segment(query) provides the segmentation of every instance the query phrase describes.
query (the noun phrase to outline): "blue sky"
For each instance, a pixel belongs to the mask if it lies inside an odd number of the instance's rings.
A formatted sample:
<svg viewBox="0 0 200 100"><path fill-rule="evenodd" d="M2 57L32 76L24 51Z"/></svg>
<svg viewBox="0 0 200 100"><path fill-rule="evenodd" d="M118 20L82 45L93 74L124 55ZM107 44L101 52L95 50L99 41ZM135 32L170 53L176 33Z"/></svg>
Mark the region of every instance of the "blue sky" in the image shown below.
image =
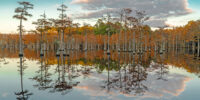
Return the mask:
<svg viewBox="0 0 200 100"><path fill-rule="evenodd" d="M188 5L189 3L188 7L191 9L192 9L193 12L190 14L182 16L176 17L177 16L173 17L168 18L167 24L168 23L175 26L181 26L187 24L188 21L195 20L199 20L200 18L200 5L199 7L200 3L200 0L188 0Z"/></svg>
<svg viewBox="0 0 200 100"><path fill-rule="evenodd" d="M34 8L33 10L29 10L33 17L28 18L28 21L24 22L24 25L26 30L33 29L36 27L32 25L32 22L37 20L40 16L42 14L45 12L46 12L48 18L57 18L59 13L57 10L58 6L63 2L69 7L67 13L68 14L69 14L75 11L80 10L80 7L76 5L70 5L71 0L27 0L25 1L29 1L34 4ZM18 24L19 26L18 20L12 18L12 17L14 14L14 9L18 7L19 6L17 2L20 0L0 0L0 14L1 12L0 19L0 33L11 33L16 32Z"/></svg>
<svg viewBox="0 0 200 100"><path fill-rule="evenodd" d="M179 26L184 25L190 20L195 20L200 19L200 0L26 0L24 1L29 1L34 4L34 9L29 11L34 15L29 20L25 22L24 23L25 29L28 30L36 28L32 25L32 21L33 21L37 20L40 16L45 11L48 17L51 18L57 18L59 13L57 12L57 8L62 2L68 6L68 9L67 14L76 22L82 23L86 22L92 24L94 24L97 18L102 16L105 12L105 10L110 9L116 12L117 8L122 8L129 7L135 9L147 10L147 11L152 19L149 22L152 27L157 26L164 24L168 24L172 26ZM14 9L20 5L16 2L20 0L0 0L0 33L10 33L17 32L18 20L11 18L14 14ZM154 8L156 9L149 10L150 7ZM173 4L174 1L177 4ZM167 9L168 11L166 15L166 13ZM148 2L151 1L150 3Z"/></svg>
<svg viewBox="0 0 200 100"><path fill-rule="evenodd" d="M195 9L199 9L200 8L199 3L200 5L200 0L189 0L188 3L189 1L189 6Z"/></svg>

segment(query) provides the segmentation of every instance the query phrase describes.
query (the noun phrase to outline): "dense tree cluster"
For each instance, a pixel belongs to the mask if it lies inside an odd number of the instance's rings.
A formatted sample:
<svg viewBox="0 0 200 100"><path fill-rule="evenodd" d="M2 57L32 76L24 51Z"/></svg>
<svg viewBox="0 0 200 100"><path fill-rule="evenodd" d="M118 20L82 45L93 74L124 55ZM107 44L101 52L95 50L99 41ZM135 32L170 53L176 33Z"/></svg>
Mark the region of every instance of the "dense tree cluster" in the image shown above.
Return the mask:
<svg viewBox="0 0 200 100"><path fill-rule="evenodd" d="M26 34L23 34L23 39L19 38L16 34L1 34L0 44L4 47L18 47L18 43L21 44L25 44L25 46L34 46L40 49L45 50L49 48L64 49L80 49L84 50L91 49L102 49L106 50L108 49L122 51L132 51L137 53L141 53L144 51L149 51L156 50L160 52L164 51L169 48L172 48L177 50L181 48L195 48L191 46L196 46L195 37L199 37L200 25L199 27L200 20L194 21L190 21L187 25L180 27L175 27L171 29L168 27L162 27L159 29L153 31L150 26L144 24L145 21L149 20L149 17L145 13L145 11L137 11L139 10L134 11L128 8L124 8L115 13L109 13L101 18L97 20L96 24L92 26L93 25L85 24L81 25L78 23L73 23L72 19L68 17L66 13L67 6L63 4L57 9L61 13L57 19L48 18L45 13L41 15L41 19L39 19L35 22L32 23L36 25L36 30L30 31ZM33 5L28 2L19 2L23 7L16 8L15 12L17 13L14 18L20 19L20 37L22 37L23 30L21 21L27 20L26 16L32 16L27 11L28 9L32 9Z"/></svg>

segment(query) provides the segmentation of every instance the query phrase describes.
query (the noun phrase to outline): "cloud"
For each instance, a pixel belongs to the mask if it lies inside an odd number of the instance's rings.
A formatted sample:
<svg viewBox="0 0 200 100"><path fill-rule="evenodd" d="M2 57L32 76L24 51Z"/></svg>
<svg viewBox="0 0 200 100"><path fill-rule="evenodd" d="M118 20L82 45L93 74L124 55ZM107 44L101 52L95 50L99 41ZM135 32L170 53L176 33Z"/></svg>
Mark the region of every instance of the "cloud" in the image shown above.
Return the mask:
<svg viewBox="0 0 200 100"><path fill-rule="evenodd" d="M88 0L74 0L70 3L75 4L84 3L88 3L90 1Z"/></svg>
<svg viewBox="0 0 200 100"><path fill-rule="evenodd" d="M79 15L77 18L81 18L85 19L88 18L88 19L92 18L96 18L100 17L104 14L111 10L114 11L119 11L120 8L130 8L134 10L138 10L145 11L148 16L153 17L153 19L150 19L153 24L160 23L162 23L162 25L165 25L165 20L166 22L167 18L175 16L181 16L186 15L192 13L192 9L188 8L188 0L74 0L70 3L73 4L80 5L83 10L85 10L89 11L88 13L84 13Z"/></svg>
<svg viewBox="0 0 200 100"><path fill-rule="evenodd" d="M176 74L172 74L168 76L168 81L162 81L156 80L156 76L151 74L149 74L148 79L142 83L145 84L148 88L148 92L147 90L143 96L137 96L134 94L125 94L121 92L119 91L121 90L111 89L109 92L105 89L100 88L101 85L99 81L97 80L88 80L81 83L84 83L74 88L78 89L76 90L85 91L84 94L85 95L87 95L91 97L106 97L107 99L110 98L118 98L118 96L122 96L122 94L125 98L128 97L133 97L134 99L138 98L136 99L152 98L156 99L163 98L170 98L175 96L179 96L185 89L187 81L188 83L191 79L191 78L181 75ZM97 77L98 79L98 76Z"/></svg>
<svg viewBox="0 0 200 100"><path fill-rule="evenodd" d="M2 94L2 98L3 96L4 98L8 96L9 94L6 92Z"/></svg>
<svg viewBox="0 0 200 100"><path fill-rule="evenodd" d="M97 11L92 11L87 13L83 13L80 15L75 17L78 19L86 19L97 18L101 17L105 14L109 12L114 12L117 10L110 8L106 9L105 9Z"/></svg>
<svg viewBox="0 0 200 100"><path fill-rule="evenodd" d="M170 25L166 24L166 20L164 19L152 19L144 23L151 26L152 27L167 26L165 25L169 26Z"/></svg>
<svg viewBox="0 0 200 100"><path fill-rule="evenodd" d="M83 92L83 95L90 96L90 97L95 99L99 97L103 97L107 100L115 100L120 97L126 98L130 98L130 97L136 100L151 99L162 99L160 98L167 99L171 99L171 98L180 96L185 90L187 83L188 82L192 79L191 78L181 74L175 73L170 73L166 75L163 75L167 80L168 81L158 80L157 81L158 75L155 73L160 70L158 69L153 69L153 67L151 67L147 69L148 73L147 78L145 81L141 81L138 83L141 83L149 89L144 92L144 95L136 95L135 92L136 91L135 89L131 90L130 94L128 93L123 93L123 90L125 86L124 81L122 84L122 90L120 87L115 87L114 84L118 86L117 84L120 84L116 81L115 81L109 86L111 87L108 92L107 87L107 85L106 88L101 88L101 86L105 86L106 84L105 81L107 81L107 76L108 75L104 74L91 73L87 80L83 80L79 85L80 86L75 87L76 90ZM112 80L116 74L120 74L119 73L113 72L111 72L110 80ZM158 63L151 63L150 67L151 66L153 66ZM122 71L122 78L124 74Z"/></svg>

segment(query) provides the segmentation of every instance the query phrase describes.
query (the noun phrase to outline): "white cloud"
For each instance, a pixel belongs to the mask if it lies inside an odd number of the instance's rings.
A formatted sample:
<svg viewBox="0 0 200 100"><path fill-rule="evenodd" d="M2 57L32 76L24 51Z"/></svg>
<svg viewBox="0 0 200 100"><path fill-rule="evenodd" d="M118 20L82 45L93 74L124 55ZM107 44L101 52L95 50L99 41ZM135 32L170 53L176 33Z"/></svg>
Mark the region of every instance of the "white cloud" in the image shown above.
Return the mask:
<svg viewBox="0 0 200 100"><path fill-rule="evenodd" d="M6 92L4 93L2 93L2 97L4 97L4 98L8 96L8 93Z"/></svg>
<svg viewBox="0 0 200 100"><path fill-rule="evenodd" d="M70 3L74 4L81 3L88 3L90 1L88 0L74 0Z"/></svg>
<svg viewBox="0 0 200 100"><path fill-rule="evenodd" d="M109 9L108 11L112 10L113 11L117 11L121 8L130 8L134 10L140 10L145 11L148 16L152 16L153 18L154 19L150 19L151 24L149 25L156 26L161 25L165 25L167 18L175 16L175 17L180 16L187 15L191 13L192 13L192 9L188 8L188 0L74 0L70 3L80 5L83 10L86 10L91 12L81 14L76 18L81 18L85 19L96 18L103 16L101 15L108 13L106 12L107 10L105 9Z"/></svg>
<svg viewBox="0 0 200 100"><path fill-rule="evenodd" d="M123 93L122 92L120 88L116 88L111 86L112 87L108 92L107 88L103 88L99 87L103 85L101 81L107 81L107 77L105 75L101 74L101 75L93 73L89 76L90 80L84 80L79 86L75 87L76 89L80 91L84 91L84 95L87 95L94 98L99 97L104 97L109 100L112 98L111 100L116 100L116 98L121 97L125 98L132 97L132 98L137 100L148 99L152 98L153 99L161 99L161 98L165 99L169 99L173 97L178 96L184 91L186 87L186 83L190 81L192 79L188 77L183 75L177 74L172 74L166 75L166 77L167 81L157 80L157 75L155 74L156 70L152 71L154 72L149 72L146 80L144 81L139 81L143 84L148 87L148 90L143 94L145 95L139 96L134 93L135 90L131 90L133 91L129 93L131 94ZM112 80L113 76L112 75L115 73L111 73L113 74L110 76L110 80ZM113 83L116 84L118 83ZM150 70L149 68L148 70ZM104 85L106 85L105 83ZM122 74L123 76L123 73Z"/></svg>

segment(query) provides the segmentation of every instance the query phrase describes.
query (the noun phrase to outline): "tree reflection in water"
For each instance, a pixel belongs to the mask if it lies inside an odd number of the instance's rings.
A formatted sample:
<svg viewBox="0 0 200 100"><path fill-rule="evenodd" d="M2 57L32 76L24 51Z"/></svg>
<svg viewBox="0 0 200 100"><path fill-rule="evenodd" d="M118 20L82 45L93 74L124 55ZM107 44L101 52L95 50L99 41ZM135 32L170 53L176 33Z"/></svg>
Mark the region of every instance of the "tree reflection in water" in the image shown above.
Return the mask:
<svg viewBox="0 0 200 100"><path fill-rule="evenodd" d="M16 97L17 95L16 99L19 100L28 100L31 95L33 95L33 93L31 93L27 90L24 90L24 88L23 84L24 86L23 81L23 76L24 72L23 74L24 69L26 69L26 65L25 67L24 64L23 64L25 60L24 61L22 57L20 57L20 67L19 65L20 69L19 71L20 73L20 80L21 88L20 92L15 92Z"/></svg>
<svg viewBox="0 0 200 100"><path fill-rule="evenodd" d="M116 91L118 91L123 94L143 95L148 89L143 83L147 78L147 73L146 68L145 68L140 64L142 63L141 61L142 57L141 56L139 57L140 59L138 64L135 64L135 56L136 55L132 54L132 60L134 61L131 61L131 57L128 59L126 59L126 56L130 56L126 53L123 54L124 64L120 64L120 62L114 62L110 60L110 56L108 54L107 63L108 68L107 71L107 81L105 81L103 86L100 87L103 89L107 89L107 92L110 92L111 90ZM118 66L114 66L119 68L117 73L114 76L110 75L110 68L113 68L109 65L116 65ZM120 60L120 53L118 53L118 60ZM128 60L129 61L133 62L131 63L133 64L129 64ZM117 63L118 64L113 64L113 63Z"/></svg>
<svg viewBox="0 0 200 100"><path fill-rule="evenodd" d="M87 51L85 51L84 56L85 54L83 61L84 65L81 67L81 71L84 78L88 78L89 76L92 72L91 73L92 67L89 66L88 68L87 61L88 63L87 56Z"/></svg>
<svg viewBox="0 0 200 100"><path fill-rule="evenodd" d="M9 64L8 60L7 62L5 58L5 53L0 53L0 67L3 65Z"/></svg>
<svg viewBox="0 0 200 100"><path fill-rule="evenodd" d="M49 77L53 74L49 73L48 69L49 71L49 66L46 64L47 60L48 59L42 56L41 57L41 63L40 68L37 72L36 70L37 75L34 77L30 79L37 81L36 82L39 84L35 84L34 87L38 88L40 90L45 90L51 88L50 82L51 84L52 80L52 79Z"/></svg>
<svg viewBox="0 0 200 100"><path fill-rule="evenodd" d="M137 64L133 63L132 66L125 66L125 71L127 71L127 73L125 73L126 78L124 78L123 82L125 82L124 84L124 88L122 92L122 93L127 94L141 95L145 94L143 93L149 89L143 84L143 81L145 81L147 77L147 72L145 67L143 67L142 62L142 55L139 55L139 59ZM135 58L134 55L132 55L134 59ZM128 67L130 68L127 68Z"/></svg>
<svg viewBox="0 0 200 100"><path fill-rule="evenodd" d="M46 57L41 57L41 65L38 71L36 71L36 75L31 79L38 83L34 86L41 90L46 90L52 93L60 92L63 95L67 94L72 91L75 87L79 88L85 86L85 85L89 87L93 85L89 83L85 84L86 83L92 81L98 82L95 86L110 93L114 91L121 94L127 95L140 96L145 95L148 91L152 91L152 87L148 87L152 80L156 81L170 81L168 76L169 70L169 66L167 66L168 61L169 62L173 63L173 61L182 62L179 58L183 58L182 55L176 56L167 54L168 56L167 58L165 54L153 53L133 54L129 52L112 52L111 50L111 55L107 55L105 51L102 57L91 58L91 51L85 51L80 53L80 51L71 51L69 56L65 56L62 53L57 59L53 58L53 59ZM55 74L50 70L55 64L56 66ZM82 55L80 57L76 55ZM50 65L48 62L51 61ZM56 76L56 80L55 77L53 77Z"/></svg>
<svg viewBox="0 0 200 100"><path fill-rule="evenodd" d="M5 61L7 60L3 57L1 58L0 59L0 67L3 65L5 65L9 64L9 61Z"/></svg>
<svg viewBox="0 0 200 100"><path fill-rule="evenodd" d="M69 57L68 55L67 71L67 76L66 73L65 58L66 57L61 54L60 58L59 57L57 58L58 64L57 69L58 77L56 81L52 84L52 88L53 86L52 90L50 90L51 93L60 92L61 92L62 95L68 94L72 90L74 86L76 86L81 82L79 82L75 80L77 76L76 77L76 73L73 68L73 67L70 66ZM59 59L61 58L61 64L59 64Z"/></svg>
<svg viewBox="0 0 200 100"><path fill-rule="evenodd" d="M160 80L167 81L166 77L169 72L168 66L164 65L164 54L159 55L160 57L160 63L162 64L155 64L157 65L153 67L157 67L158 70L156 72L158 77L157 80Z"/></svg>

